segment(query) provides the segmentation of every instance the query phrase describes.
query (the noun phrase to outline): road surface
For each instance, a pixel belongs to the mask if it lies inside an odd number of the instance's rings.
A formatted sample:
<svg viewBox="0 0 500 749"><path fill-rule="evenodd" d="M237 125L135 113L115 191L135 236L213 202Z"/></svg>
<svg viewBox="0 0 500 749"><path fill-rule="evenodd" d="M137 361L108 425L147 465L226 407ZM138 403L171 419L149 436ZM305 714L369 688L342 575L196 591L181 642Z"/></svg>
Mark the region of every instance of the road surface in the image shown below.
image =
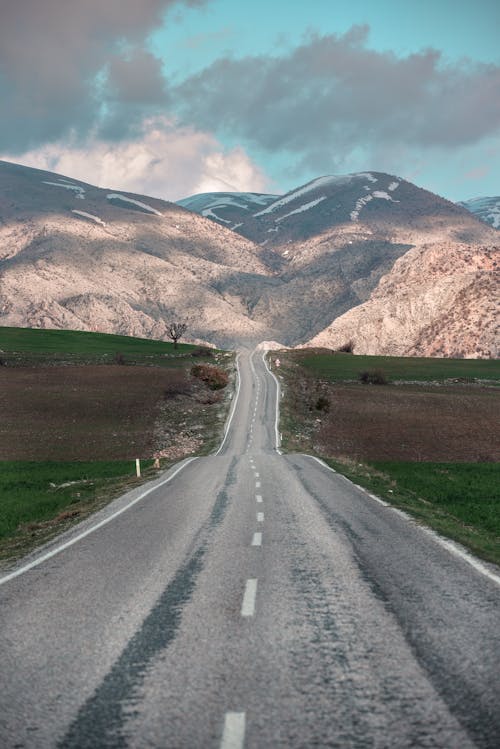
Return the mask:
<svg viewBox="0 0 500 749"><path fill-rule="evenodd" d="M278 405L277 382L267 370L260 352L240 354L240 385L224 443L217 455L190 461L121 499L39 552L0 580L0 749L86 748L253 749L336 747L340 749L425 747L494 749L500 746L500 579L498 571L467 558L308 455L281 455L276 424Z"/></svg>

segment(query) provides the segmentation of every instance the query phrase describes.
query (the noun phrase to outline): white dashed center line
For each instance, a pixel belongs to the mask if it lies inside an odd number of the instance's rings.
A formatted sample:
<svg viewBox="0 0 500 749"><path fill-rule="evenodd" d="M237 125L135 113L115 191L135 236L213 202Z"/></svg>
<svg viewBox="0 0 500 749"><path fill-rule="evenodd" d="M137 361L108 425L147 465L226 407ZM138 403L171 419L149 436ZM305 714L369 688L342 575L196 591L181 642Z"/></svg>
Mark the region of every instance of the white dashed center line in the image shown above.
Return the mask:
<svg viewBox="0 0 500 749"><path fill-rule="evenodd" d="M241 610L241 617L250 617L254 615L255 611L255 607L257 588L257 579L248 579L246 582L242 605Z"/></svg>
<svg viewBox="0 0 500 749"><path fill-rule="evenodd" d="M242 749L244 745L245 729L245 712L226 712L222 740L221 739L220 749Z"/></svg>
<svg viewBox="0 0 500 749"><path fill-rule="evenodd" d="M263 499L261 495L256 495L256 499L257 503L262 503L263 501Z"/></svg>
<svg viewBox="0 0 500 749"><path fill-rule="evenodd" d="M256 481L256 485L255 483L256 488L260 488L261 487L261 483L260 481Z"/></svg>
<svg viewBox="0 0 500 749"><path fill-rule="evenodd" d="M255 532L253 536L251 544L253 546L260 547L262 544L262 533L260 532Z"/></svg>
<svg viewBox="0 0 500 749"><path fill-rule="evenodd" d="M257 522L263 522L264 520L264 513L262 512L258 512L257 515Z"/></svg>

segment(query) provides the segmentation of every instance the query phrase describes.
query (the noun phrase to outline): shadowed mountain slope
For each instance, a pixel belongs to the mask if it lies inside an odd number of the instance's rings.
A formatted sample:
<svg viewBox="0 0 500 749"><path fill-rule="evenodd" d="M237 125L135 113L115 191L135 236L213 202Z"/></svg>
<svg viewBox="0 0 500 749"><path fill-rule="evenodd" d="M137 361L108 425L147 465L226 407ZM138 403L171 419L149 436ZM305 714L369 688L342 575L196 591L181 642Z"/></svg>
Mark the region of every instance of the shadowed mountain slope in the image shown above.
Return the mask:
<svg viewBox="0 0 500 749"><path fill-rule="evenodd" d="M494 326L487 321L496 284L496 245L498 233L464 209L393 175L374 172L321 177L282 196L249 193L210 193L184 199L179 205L139 195L102 189L54 174L0 161L0 325L87 329L158 338L166 337L166 324L175 316L190 319L190 337L229 346L273 339L287 345L303 344L321 334L326 346L354 339L358 350L433 353L453 351L469 356L490 355L496 350ZM460 348L447 339L447 329L455 342L468 325L468 343Z"/></svg>

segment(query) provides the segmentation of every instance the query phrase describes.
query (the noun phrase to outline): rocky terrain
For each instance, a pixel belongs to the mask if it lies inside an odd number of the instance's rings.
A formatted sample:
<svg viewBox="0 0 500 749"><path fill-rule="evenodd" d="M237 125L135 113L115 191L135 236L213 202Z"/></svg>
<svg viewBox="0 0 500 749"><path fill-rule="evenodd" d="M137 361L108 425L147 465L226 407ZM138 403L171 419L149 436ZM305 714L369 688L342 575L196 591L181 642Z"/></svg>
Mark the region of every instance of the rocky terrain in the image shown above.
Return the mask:
<svg viewBox="0 0 500 749"><path fill-rule="evenodd" d="M188 318L190 337L230 344L236 339L265 337L266 328L251 320L241 297L222 291L234 276L243 279L266 278L269 272L254 244L174 204L144 197L101 189L54 174L0 162L0 324L7 326L62 328L111 332L147 337L165 338L167 324L174 317Z"/></svg>
<svg viewBox="0 0 500 749"><path fill-rule="evenodd" d="M500 246L487 246L453 243L435 243L416 247L397 260L392 269L380 282L367 301L345 313L307 344L335 349L351 341L355 353L393 355L497 358L500 354L499 317L500 279L498 270L500 259Z"/></svg>
<svg viewBox="0 0 500 749"><path fill-rule="evenodd" d="M395 176L373 172L321 177L282 196L249 193L209 193L184 199L178 205L142 196L102 189L58 175L0 161L0 321L1 325L87 329L159 338L166 338L166 325L174 316L189 319L189 337L231 347L270 339L286 345L340 345L352 339L356 352L415 353L434 355L492 356L498 353L495 300L498 280L498 232L463 208Z"/></svg>

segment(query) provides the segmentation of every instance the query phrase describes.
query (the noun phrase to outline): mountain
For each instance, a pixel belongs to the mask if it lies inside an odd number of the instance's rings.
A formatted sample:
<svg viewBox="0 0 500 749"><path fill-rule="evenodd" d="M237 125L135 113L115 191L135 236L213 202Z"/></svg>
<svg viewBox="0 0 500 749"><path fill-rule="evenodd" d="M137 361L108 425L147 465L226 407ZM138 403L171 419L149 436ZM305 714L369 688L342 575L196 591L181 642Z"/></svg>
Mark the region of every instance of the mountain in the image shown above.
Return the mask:
<svg viewBox="0 0 500 749"><path fill-rule="evenodd" d="M189 210L211 219L220 224L225 225L234 230L240 227L242 221L255 212L275 201L280 196L257 193L239 193L220 192L216 193L202 193L177 201L177 204Z"/></svg>
<svg viewBox="0 0 500 749"><path fill-rule="evenodd" d="M211 193L184 199L180 205L138 195L99 188L58 175L0 161L0 325L87 329L165 339L167 323L175 316L190 319L190 337L232 347L269 339L288 345L303 344L332 329L331 341L353 338L359 353L370 344L383 351L416 348L423 353L435 353L440 329L470 330L470 339L483 337L479 352L467 345L465 355L486 355L498 349L482 335L489 296L493 294L498 233L465 209L392 175L375 172L321 177L281 196L252 193ZM362 308L373 318L375 329L363 328ZM429 284L425 304L418 284Z"/></svg>
<svg viewBox="0 0 500 749"><path fill-rule="evenodd" d="M405 228L411 233L416 230L426 233L428 221L432 221L431 234L448 224L458 230L460 226L476 234L479 230L476 222L470 220L470 212L463 208L396 176L378 172L363 172L338 176L322 176L280 197L265 194L213 193L194 196L181 200L180 204L218 222L233 223L234 231L259 244L292 255L292 249L286 245L308 240L340 228L349 227L350 231L367 228L385 236ZM243 198L249 195L255 195L253 203ZM215 210L216 216L210 216Z"/></svg>
<svg viewBox="0 0 500 749"><path fill-rule="evenodd" d="M467 209L474 215L492 226L496 229L500 229L500 196L495 197L485 197L473 198L456 204Z"/></svg>
<svg viewBox="0 0 500 749"><path fill-rule="evenodd" d="M251 320L240 297L224 291L225 285L235 279L266 279L270 272L259 256L259 248L242 237L174 204L138 195L102 189L63 176L0 161L0 325L83 329L159 338L166 337L166 324L176 314L190 319L189 336L228 345L237 340L267 337L267 327Z"/></svg>
<svg viewBox="0 0 500 749"><path fill-rule="evenodd" d="M354 353L408 356L436 356L457 358L498 358L500 354L499 321L500 277L500 246L488 246L440 242L413 248L396 262L390 272L384 276L367 301L343 314L305 345L316 347L339 348L348 342L352 343Z"/></svg>
<svg viewBox="0 0 500 749"><path fill-rule="evenodd" d="M492 231L465 209L393 175L377 172L364 172L347 175L320 177L272 201L269 195L258 196L265 205L251 212L251 204L238 209L236 196L231 209L231 219L236 232L258 244L267 254L268 263L276 269L276 284L257 288L249 301L252 318L264 324L271 321L274 328L282 331L278 339L291 344L309 339L313 330L320 332L351 309L367 301L385 274L390 273L397 260L415 248L430 246L442 255L443 266L451 274L453 266L447 266L447 249L456 246L489 246L493 239ZM197 205L196 198L188 199L196 209L210 210L216 204L222 205L231 195L212 193ZM218 209L217 216L230 217ZM358 334L357 351L362 344ZM406 319L406 313L400 308L400 314Z"/></svg>

